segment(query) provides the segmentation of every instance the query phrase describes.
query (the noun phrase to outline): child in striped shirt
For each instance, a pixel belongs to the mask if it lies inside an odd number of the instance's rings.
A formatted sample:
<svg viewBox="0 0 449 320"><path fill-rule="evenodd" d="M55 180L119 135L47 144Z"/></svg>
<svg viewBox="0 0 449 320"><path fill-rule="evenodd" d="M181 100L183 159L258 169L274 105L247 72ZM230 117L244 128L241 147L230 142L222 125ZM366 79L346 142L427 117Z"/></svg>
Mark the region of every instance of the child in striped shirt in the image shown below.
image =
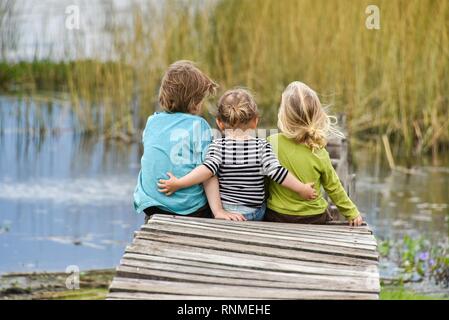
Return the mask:
<svg viewBox="0 0 449 320"><path fill-rule="evenodd" d="M285 168L281 166L269 143L265 139L257 138L250 134L256 129L258 121L258 109L253 97L246 89L234 89L226 92L219 100L217 117L216 121L217 125L224 134L224 138L214 140L210 145L204 162L182 178L177 178L170 173L168 180L159 180L159 191L169 195L180 189L204 182L214 176L218 177L220 197L225 211L237 213L244 218L234 220L262 220L265 213L265 185L264 181L266 176L273 181L294 191L305 201L316 198L316 193L312 183L305 184L301 182Z"/></svg>

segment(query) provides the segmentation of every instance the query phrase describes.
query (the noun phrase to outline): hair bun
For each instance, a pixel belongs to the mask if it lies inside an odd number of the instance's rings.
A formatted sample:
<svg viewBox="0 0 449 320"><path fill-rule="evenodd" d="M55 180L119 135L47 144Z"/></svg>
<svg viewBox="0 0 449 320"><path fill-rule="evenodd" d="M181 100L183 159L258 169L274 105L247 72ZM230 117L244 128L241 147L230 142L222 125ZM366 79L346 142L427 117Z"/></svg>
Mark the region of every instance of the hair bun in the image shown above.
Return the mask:
<svg viewBox="0 0 449 320"><path fill-rule="evenodd" d="M241 88L236 88L238 89L227 90L219 100L218 104L217 117L219 119L223 122L230 128L235 128L241 125L245 125L258 116L257 105L253 97L249 91Z"/></svg>
<svg viewBox="0 0 449 320"><path fill-rule="evenodd" d="M317 133L317 129L313 127L309 127L311 128L308 128L308 133L311 137L315 137Z"/></svg>

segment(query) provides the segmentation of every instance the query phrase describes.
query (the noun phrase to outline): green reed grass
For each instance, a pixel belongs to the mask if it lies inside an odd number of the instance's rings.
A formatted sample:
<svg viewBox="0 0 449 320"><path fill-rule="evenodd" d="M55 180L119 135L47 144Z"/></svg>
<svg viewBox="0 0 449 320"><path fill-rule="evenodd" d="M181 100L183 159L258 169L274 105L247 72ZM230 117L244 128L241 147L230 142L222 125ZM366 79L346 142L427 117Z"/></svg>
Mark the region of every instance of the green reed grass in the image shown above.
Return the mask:
<svg viewBox="0 0 449 320"><path fill-rule="evenodd" d="M440 146L449 144L449 118L447 114L449 99L449 3L445 1L419 0L376 0L381 12L381 30L368 30L365 26L365 9L371 1L285 0L280 1L270 0L182 1L170 0L165 2L151 1L133 6L131 23L120 24L112 8L106 32L113 40L113 48L109 59L78 60L55 67L29 69L25 80L34 79L34 89L53 83L69 92L83 128L87 131L101 131L113 136L120 134L132 134L144 125L146 117L155 110L157 103L157 91L164 69L172 62L179 59L192 59L222 85L222 90L235 86L246 86L253 90L263 113L263 124L275 125L281 91L290 81L299 80L308 84L319 93L324 103L331 104L333 112L346 112L349 134L362 136L387 134L392 141L403 144L411 155L413 150L418 153L432 151L437 152Z"/></svg>

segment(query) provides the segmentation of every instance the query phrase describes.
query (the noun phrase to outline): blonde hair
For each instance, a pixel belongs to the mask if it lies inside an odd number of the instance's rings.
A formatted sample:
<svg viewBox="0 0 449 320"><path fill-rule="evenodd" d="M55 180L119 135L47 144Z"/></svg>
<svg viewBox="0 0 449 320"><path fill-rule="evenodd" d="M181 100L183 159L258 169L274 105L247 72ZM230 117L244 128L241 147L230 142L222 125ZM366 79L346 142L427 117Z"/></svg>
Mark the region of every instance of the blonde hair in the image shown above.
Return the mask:
<svg viewBox="0 0 449 320"><path fill-rule="evenodd" d="M162 109L168 112L179 112L195 114L200 112L199 108L203 100L209 95L215 95L218 85L200 70L195 66L193 62L185 60L180 60L170 65L168 69L164 74L159 92L159 102Z"/></svg>
<svg viewBox="0 0 449 320"><path fill-rule="evenodd" d="M281 104L278 115L278 126L282 133L289 138L293 139L298 143L306 144L312 151L325 147L327 143L327 138L331 135L345 137L335 126L337 121L336 117L329 116L324 109L315 91L302 82L296 81L289 84L282 94Z"/></svg>
<svg viewBox="0 0 449 320"><path fill-rule="evenodd" d="M252 120L258 117L258 108L254 98L248 90L241 88L237 88L226 91L220 98L218 103L217 118L225 124L229 128L233 129L247 125Z"/></svg>

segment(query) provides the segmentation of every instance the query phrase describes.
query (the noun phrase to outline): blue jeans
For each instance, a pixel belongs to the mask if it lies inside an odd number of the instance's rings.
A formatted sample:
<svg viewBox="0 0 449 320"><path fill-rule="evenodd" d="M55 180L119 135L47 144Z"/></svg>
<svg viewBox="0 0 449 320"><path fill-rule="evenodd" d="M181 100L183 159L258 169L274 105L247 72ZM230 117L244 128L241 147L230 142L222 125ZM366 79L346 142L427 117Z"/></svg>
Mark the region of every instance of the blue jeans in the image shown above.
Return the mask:
<svg viewBox="0 0 449 320"><path fill-rule="evenodd" d="M239 213L243 215L247 220L258 221L262 221L264 217L266 208L266 204L265 203L260 207L259 208L249 207L241 205L235 205L223 203L223 208L227 211L233 213Z"/></svg>

